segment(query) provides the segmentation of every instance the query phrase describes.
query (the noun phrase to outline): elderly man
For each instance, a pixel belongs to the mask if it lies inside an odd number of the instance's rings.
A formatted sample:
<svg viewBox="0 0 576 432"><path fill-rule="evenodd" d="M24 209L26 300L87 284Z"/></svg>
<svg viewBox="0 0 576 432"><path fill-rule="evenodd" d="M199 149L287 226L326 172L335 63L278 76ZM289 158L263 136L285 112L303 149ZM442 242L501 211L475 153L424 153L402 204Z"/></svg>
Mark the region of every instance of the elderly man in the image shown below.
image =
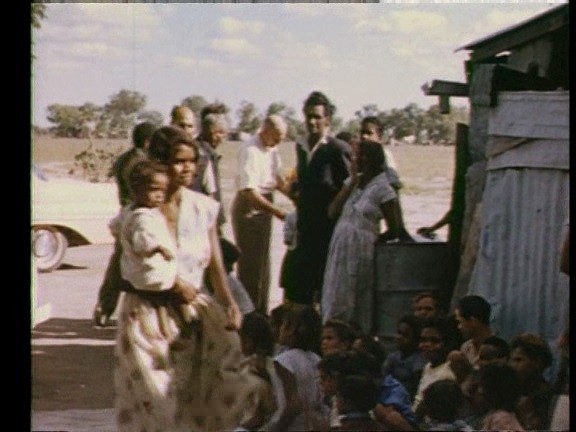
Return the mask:
<svg viewBox="0 0 576 432"><path fill-rule="evenodd" d="M201 132L196 138L199 147L200 153L197 170L198 170L197 178L211 176L214 181L214 187L213 191L201 190L222 204L219 213L218 220L219 232L221 227L226 221L222 199L221 179L219 169L219 165L221 156L217 151L218 147L226 141L229 129L225 105L218 103L214 103L208 105L203 108L200 115L201 119ZM193 182L193 187L198 187L197 180Z"/></svg>
<svg viewBox="0 0 576 432"><path fill-rule="evenodd" d="M257 310L266 314L268 306L270 278L270 243L273 215L283 221L287 212L274 204L273 191L277 190L286 195L286 184L282 171L282 163L276 146L285 139L287 127L285 121L279 115L270 115L265 119L259 132L243 144L238 153L237 193L233 201L231 213L232 217L232 226L236 243L241 252L237 265L238 276L248 292Z"/></svg>

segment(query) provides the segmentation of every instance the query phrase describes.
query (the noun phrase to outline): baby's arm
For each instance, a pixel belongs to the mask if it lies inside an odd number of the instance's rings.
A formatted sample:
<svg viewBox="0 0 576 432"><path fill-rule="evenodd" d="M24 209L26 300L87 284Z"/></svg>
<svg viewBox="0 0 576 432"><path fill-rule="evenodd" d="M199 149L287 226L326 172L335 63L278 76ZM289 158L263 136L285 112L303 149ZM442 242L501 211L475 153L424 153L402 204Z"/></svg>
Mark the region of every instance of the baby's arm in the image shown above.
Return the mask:
<svg viewBox="0 0 576 432"><path fill-rule="evenodd" d="M150 257L157 253L160 253L165 259L167 261L174 259L174 256L172 252L168 249L161 245L156 246L158 247L151 249L146 256L146 257Z"/></svg>

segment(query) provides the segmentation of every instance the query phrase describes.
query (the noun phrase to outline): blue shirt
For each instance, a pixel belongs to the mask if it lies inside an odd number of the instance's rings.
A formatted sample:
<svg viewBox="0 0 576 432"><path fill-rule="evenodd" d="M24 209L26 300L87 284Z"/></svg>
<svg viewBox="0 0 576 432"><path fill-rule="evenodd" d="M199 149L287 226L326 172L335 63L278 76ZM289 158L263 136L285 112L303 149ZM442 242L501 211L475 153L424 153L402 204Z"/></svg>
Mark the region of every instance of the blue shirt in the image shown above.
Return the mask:
<svg viewBox="0 0 576 432"><path fill-rule="evenodd" d="M402 384L388 373L384 378L380 386L380 393L378 399L378 403L387 406L391 406L409 423L414 426L417 424L417 419L411 407L412 404L408 393Z"/></svg>

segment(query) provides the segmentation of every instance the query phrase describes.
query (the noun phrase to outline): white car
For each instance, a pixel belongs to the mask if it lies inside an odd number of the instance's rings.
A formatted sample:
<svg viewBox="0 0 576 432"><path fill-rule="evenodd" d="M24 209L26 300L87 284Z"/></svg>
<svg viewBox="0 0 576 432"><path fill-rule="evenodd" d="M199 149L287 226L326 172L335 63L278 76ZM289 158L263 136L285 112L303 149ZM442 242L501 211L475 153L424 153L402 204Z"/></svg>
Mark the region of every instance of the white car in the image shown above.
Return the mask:
<svg viewBox="0 0 576 432"><path fill-rule="evenodd" d="M68 247L92 244L106 244L114 241L107 224L120 210L116 183L93 183L67 178L48 178L37 165L33 165L31 179L31 208L32 252L39 272L49 272L59 267L63 260Z"/></svg>

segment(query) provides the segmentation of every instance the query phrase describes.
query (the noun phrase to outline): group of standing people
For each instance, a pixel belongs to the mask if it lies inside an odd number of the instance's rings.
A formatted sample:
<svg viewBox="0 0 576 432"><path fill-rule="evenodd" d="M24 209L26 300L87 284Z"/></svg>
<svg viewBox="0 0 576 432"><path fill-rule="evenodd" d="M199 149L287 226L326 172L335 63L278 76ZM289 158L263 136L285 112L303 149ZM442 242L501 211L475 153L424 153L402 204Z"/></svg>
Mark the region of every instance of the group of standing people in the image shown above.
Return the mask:
<svg viewBox="0 0 576 432"><path fill-rule="evenodd" d="M238 296L232 291L222 256L223 235L221 226L227 221L223 210L218 148L225 140L228 132L224 106L215 103L202 110L198 135L195 113L186 106L173 107L170 125L156 129L147 122L136 126L133 133L134 148L125 153L112 168L118 184L122 210L110 226L116 240L94 312L95 325L107 325L121 293L125 293L118 311L115 379L117 419L120 430L219 430L237 426L254 405L253 378L240 366L242 355L238 333L244 315L238 306ZM370 138L370 127L360 140L349 143L331 136L330 125L336 108L321 91L309 94L302 107L308 136L296 143L295 178L287 179L277 147L286 137L287 125L280 115L267 116L259 132L240 146L238 157L237 191L231 207L231 221L237 253L237 276L255 310L267 315L270 283L270 241L273 218L295 221L295 246L290 251L290 274L283 277L284 300L303 305L321 304L322 321L339 318L357 322L367 334L371 329L374 242L380 233L380 220L387 222L386 239L411 240L404 227L398 199L399 180L388 166L381 141ZM295 212L290 215L273 201L276 190L293 200Z"/></svg>

